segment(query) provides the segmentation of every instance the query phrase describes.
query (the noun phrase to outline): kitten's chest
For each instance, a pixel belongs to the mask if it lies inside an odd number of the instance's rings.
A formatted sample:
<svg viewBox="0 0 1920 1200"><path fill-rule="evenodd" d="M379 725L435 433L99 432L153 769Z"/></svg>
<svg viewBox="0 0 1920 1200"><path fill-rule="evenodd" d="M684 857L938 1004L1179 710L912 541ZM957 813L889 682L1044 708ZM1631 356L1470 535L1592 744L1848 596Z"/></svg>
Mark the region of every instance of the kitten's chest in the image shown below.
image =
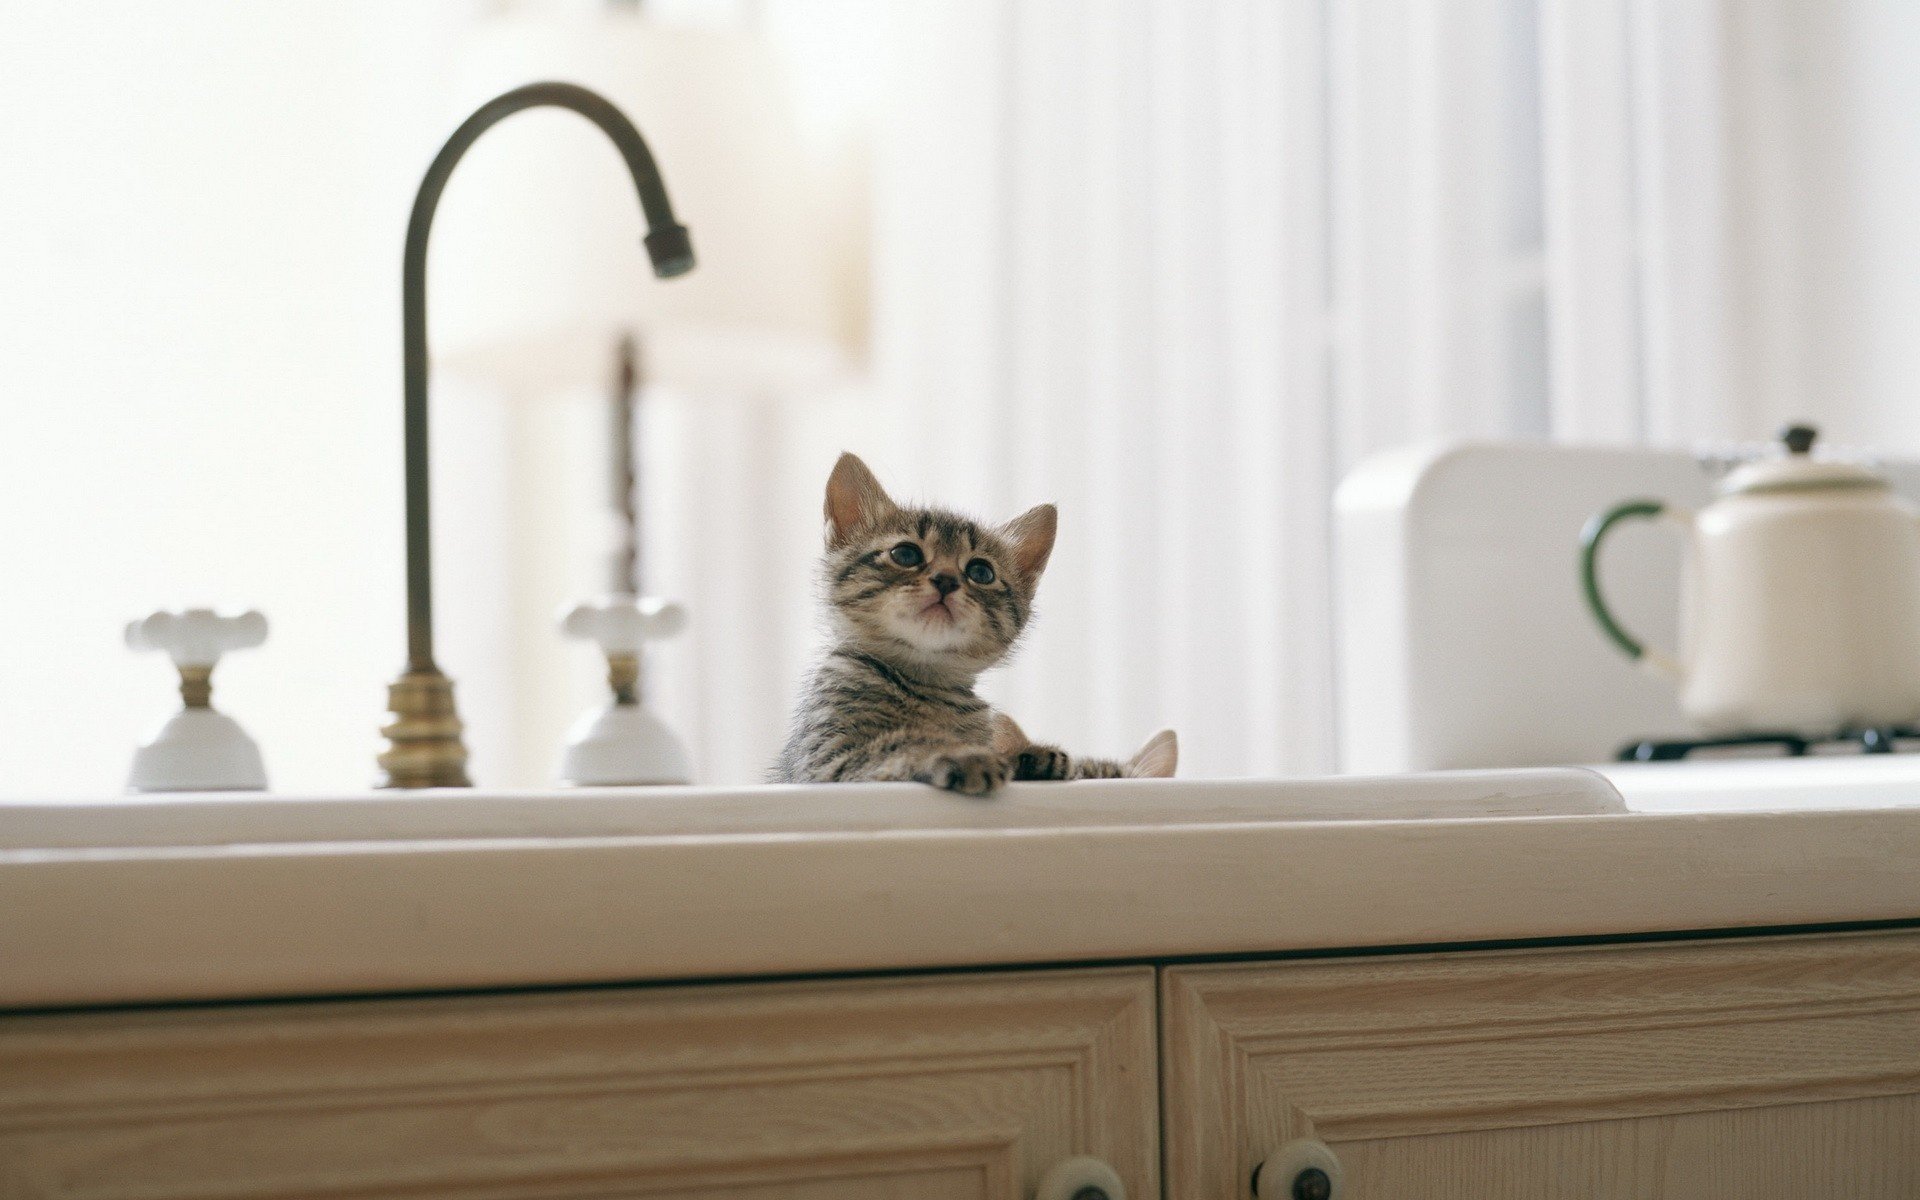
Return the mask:
<svg viewBox="0 0 1920 1200"><path fill-rule="evenodd" d="M940 686L909 677L880 663L860 661L838 670L824 670L814 689L817 716L857 724L877 731L884 730L938 733L941 737L983 744L991 739L991 708L968 688Z"/></svg>
<svg viewBox="0 0 1920 1200"><path fill-rule="evenodd" d="M979 701L979 709L956 715L950 727L954 739L973 744L987 745L991 740L991 709Z"/></svg>

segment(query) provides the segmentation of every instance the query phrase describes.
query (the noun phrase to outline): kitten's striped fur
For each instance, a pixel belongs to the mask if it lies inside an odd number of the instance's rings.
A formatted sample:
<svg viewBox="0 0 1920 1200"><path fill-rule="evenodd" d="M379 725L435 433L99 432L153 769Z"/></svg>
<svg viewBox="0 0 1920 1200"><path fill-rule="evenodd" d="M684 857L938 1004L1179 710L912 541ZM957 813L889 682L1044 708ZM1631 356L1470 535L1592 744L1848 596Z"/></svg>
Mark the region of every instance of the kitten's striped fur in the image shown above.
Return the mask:
<svg viewBox="0 0 1920 1200"><path fill-rule="evenodd" d="M989 527L941 509L898 507L858 457L845 453L834 468L826 492L827 549L822 568L834 643L809 678L797 705L791 735L771 775L779 782L912 780L971 795L988 795L1010 779L1108 778L1172 773L1175 750L1171 733L1160 735L1129 764L1093 759L1075 761L1058 747L1031 743L1011 720L995 713L972 690L979 674L1008 656L1030 619L1035 591L1053 546L1057 515L1051 505L1042 505L1001 527Z"/></svg>

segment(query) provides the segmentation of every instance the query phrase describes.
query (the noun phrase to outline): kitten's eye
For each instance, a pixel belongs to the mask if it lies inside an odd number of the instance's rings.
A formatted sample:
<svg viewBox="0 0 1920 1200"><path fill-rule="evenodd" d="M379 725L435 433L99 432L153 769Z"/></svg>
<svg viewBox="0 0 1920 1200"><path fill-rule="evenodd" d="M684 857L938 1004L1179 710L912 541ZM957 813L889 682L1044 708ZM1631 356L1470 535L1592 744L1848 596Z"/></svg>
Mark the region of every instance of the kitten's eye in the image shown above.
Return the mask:
<svg viewBox="0 0 1920 1200"><path fill-rule="evenodd" d="M909 568L920 566L925 560L922 550L915 544L911 542L902 542L891 549L890 554L891 559L899 566Z"/></svg>
<svg viewBox="0 0 1920 1200"><path fill-rule="evenodd" d="M975 584L983 586L992 584L996 578L996 574L992 565L984 559L976 558L968 563L965 570L967 578Z"/></svg>

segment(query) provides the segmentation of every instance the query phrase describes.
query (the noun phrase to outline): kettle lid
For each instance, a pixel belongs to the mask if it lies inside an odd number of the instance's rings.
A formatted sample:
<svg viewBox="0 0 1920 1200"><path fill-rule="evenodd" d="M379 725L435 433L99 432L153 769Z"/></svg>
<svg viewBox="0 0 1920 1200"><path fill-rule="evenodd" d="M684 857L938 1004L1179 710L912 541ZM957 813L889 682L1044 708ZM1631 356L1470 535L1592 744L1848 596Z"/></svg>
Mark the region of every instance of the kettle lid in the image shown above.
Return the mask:
<svg viewBox="0 0 1920 1200"><path fill-rule="evenodd" d="M1890 487L1885 478L1859 464L1811 457L1811 450L1819 431L1810 425L1794 424L1781 431L1780 440L1785 453L1750 462L1731 472L1721 484L1720 493L1724 495Z"/></svg>

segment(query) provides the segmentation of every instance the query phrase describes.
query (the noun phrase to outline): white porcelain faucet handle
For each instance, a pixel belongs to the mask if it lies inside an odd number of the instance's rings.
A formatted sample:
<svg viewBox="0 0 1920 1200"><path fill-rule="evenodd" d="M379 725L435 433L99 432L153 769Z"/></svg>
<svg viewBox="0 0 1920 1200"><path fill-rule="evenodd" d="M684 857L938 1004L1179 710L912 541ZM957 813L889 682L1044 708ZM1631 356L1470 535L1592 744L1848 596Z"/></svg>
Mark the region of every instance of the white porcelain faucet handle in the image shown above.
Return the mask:
<svg viewBox="0 0 1920 1200"><path fill-rule="evenodd" d="M223 615L205 607L175 611L158 611L129 623L125 632L126 644L135 651L164 651L178 667L213 667L224 653L260 646L267 638L267 620L258 610Z"/></svg>
<svg viewBox="0 0 1920 1200"><path fill-rule="evenodd" d="M259 747L233 718L211 706L213 668L226 652L260 646L267 637L267 620L260 612L219 613L205 607L175 611L157 611L126 625L125 643L134 650L166 652L180 673L180 694L183 705L150 740L136 749L129 776L129 788L137 793L219 790L264 790L268 782Z"/></svg>
<svg viewBox="0 0 1920 1200"><path fill-rule="evenodd" d="M644 642L674 636L686 626L687 610L677 602L654 597L643 598L630 595L611 595L592 602L578 604L565 611L560 622L561 630L571 638L593 641L607 654L636 654Z"/></svg>

